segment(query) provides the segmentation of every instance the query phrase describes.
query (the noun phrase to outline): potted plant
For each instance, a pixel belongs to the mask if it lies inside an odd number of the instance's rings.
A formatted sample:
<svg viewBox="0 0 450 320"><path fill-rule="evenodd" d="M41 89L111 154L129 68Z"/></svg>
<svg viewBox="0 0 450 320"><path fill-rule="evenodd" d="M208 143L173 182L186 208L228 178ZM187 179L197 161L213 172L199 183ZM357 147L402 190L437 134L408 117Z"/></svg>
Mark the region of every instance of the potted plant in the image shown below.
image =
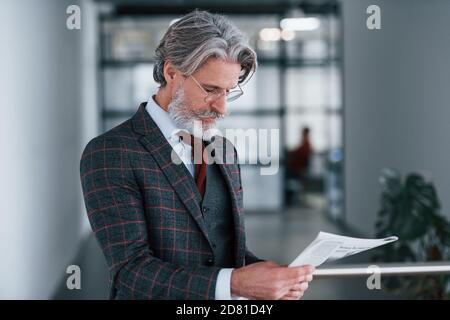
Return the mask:
<svg viewBox="0 0 450 320"><path fill-rule="evenodd" d="M376 229L377 237L386 237L394 234L400 239L391 245L378 248L375 252L373 261L394 262L418 262L441 261L450 260L450 221L440 213L441 206L433 183L417 173L411 173L404 178L396 171L389 169L384 169L379 180L382 188L381 199L381 205L376 223ZM383 284L387 289L412 299L450 299L450 277L446 275L426 275L418 277L388 277L383 279Z"/></svg>

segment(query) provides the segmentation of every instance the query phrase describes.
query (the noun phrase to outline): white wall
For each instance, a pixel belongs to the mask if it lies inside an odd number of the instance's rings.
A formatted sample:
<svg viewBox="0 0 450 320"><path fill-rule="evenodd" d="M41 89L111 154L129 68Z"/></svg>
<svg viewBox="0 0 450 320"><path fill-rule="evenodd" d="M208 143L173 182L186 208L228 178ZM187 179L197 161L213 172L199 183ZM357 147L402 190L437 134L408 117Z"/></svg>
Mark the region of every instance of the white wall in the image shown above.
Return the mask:
<svg viewBox="0 0 450 320"><path fill-rule="evenodd" d="M346 206L346 221L352 226L368 234L374 234L373 226L379 205L380 188L378 182L380 171L384 166L399 169L403 174L419 170L431 173L443 206L443 212L450 217L450 10L450 0L426 0L342 0L343 6L344 40L345 170ZM366 7L374 3L381 7L382 30L370 31L366 28Z"/></svg>
<svg viewBox="0 0 450 320"><path fill-rule="evenodd" d="M86 78L82 73L81 63L87 59L82 44L82 32L66 29L66 7L79 1L44 0L36 1L3 0L0 5L0 29L2 33L0 44L0 151L0 250L1 254L0 273L0 299L43 299L51 297L67 266L73 258L83 234L83 226L85 219L81 205L81 195L78 169L81 149L87 137L81 132L93 132L95 124L82 124L82 118L88 118L81 105L93 99L93 92L83 99L82 80Z"/></svg>

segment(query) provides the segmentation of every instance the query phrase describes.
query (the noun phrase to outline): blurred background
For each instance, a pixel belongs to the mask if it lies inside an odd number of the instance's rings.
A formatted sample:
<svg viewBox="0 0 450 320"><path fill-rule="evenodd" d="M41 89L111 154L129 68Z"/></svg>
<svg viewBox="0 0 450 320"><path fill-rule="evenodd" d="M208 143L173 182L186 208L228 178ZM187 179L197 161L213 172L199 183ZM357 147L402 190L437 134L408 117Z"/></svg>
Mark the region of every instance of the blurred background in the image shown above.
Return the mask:
<svg viewBox="0 0 450 320"><path fill-rule="evenodd" d="M287 264L322 231L361 237L373 237L396 234L403 240L389 250L370 252L344 259L338 263L416 262L449 260L450 234L450 172L447 167L450 159L450 2L445 0L238 0L187 1L125 0L3 0L0 5L0 109L0 253L0 299L104 299L108 298L107 267L89 226L81 193L79 165L82 150L89 140L131 117L141 102L147 101L157 87L152 76L154 50L171 22L195 8L225 14L245 32L258 55L259 68L254 77L243 87L244 96L229 105L230 116L222 122L221 128L263 128L280 130L280 169L276 175L261 176L256 146L247 155L256 163L242 166L248 247L260 257ZM367 290L365 278L315 280L306 295L305 299L351 299L448 298L450 290L447 277L423 277L386 282L381 290ZM81 290L68 290L66 267L77 264L81 269ZM369 30L366 25L369 5L378 5L381 10L381 30ZM71 4L81 8L81 28L70 30L65 23L72 12L65 12Z"/></svg>

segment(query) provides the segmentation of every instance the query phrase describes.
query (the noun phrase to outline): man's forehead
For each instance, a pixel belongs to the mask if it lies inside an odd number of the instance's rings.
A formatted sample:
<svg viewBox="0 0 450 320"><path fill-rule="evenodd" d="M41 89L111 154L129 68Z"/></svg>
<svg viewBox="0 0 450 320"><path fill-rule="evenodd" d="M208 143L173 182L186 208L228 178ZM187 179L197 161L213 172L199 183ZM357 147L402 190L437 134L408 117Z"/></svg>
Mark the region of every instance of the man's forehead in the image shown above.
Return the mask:
<svg viewBox="0 0 450 320"><path fill-rule="evenodd" d="M241 72L241 67L239 63L227 61L221 59L211 58L196 72L196 74L201 82L206 85L214 86L224 88L231 88L236 86Z"/></svg>

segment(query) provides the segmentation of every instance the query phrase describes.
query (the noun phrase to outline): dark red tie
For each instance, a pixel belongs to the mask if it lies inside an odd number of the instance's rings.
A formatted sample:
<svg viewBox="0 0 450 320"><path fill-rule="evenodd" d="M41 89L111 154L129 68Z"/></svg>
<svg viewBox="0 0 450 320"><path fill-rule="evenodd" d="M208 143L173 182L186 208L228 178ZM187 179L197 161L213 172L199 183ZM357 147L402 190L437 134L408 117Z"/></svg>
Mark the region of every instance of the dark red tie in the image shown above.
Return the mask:
<svg viewBox="0 0 450 320"><path fill-rule="evenodd" d="M193 161L201 160L201 163L196 163L194 162L195 166L194 174L197 187L203 199L205 193L206 185L206 178L207 164L204 158L204 153L205 147L203 142L199 139L195 138L191 135L192 157ZM201 145L201 156L200 154L194 157L194 152L200 152L199 148Z"/></svg>

